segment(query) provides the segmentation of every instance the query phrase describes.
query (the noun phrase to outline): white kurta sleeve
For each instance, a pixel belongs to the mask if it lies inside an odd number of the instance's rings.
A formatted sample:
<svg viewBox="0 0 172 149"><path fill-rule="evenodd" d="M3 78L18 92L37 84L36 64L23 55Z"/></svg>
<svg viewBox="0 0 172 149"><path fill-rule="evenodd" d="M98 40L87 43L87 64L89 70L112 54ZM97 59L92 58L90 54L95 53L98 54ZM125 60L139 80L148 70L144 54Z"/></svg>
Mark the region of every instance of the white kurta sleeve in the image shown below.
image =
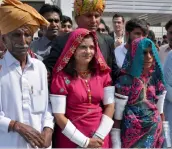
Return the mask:
<svg viewBox="0 0 172 149"><path fill-rule="evenodd" d="M11 119L6 117L5 118L5 113L3 111L2 102L1 87L1 81L0 84L0 134L1 132L1 131L7 133L8 133L8 129Z"/></svg>
<svg viewBox="0 0 172 149"><path fill-rule="evenodd" d="M47 72L45 66L44 67L44 71L42 72L46 73L42 76L44 77L43 80L44 78L43 82L44 86L43 86L45 90L45 95L46 97L45 98L47 99L47 103L45 112L43 118L43 128L46 127L50 127L48 128L54 129L54 121L53 123L54 117L52 115L52 110L51 105L49 100L48 85L47 76Z"/></svg>
<svg viewBox="0 0 172 149"><path fill-rule="evenodd" d="M164 70L164 78L166 82L166 91L167 89L166 99L172 102L172 69L171 65L172 61L172 52L169 52L169 53L166 59L163 70Z"/></svg>
<svg viewBox="0 0 172 149"><path fill-rule="evenodd" d="M43 127L50 127L48 128L54 129L54 124L53 119L54 119L52 115L52 111L51 106L49 101L48 105L47 112L46 110L45 117Z"/></svg>

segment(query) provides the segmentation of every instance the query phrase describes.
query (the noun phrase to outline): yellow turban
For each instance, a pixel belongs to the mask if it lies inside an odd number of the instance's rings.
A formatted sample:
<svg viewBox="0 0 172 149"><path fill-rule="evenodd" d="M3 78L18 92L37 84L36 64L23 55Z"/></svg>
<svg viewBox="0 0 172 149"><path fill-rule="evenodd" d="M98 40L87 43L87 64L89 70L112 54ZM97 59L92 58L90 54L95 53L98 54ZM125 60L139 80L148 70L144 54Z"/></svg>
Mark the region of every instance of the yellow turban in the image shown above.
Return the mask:
<svg viewBox="0 0 172 149"><path fill-rule="evenodd" d="M30 26L29 27L32 31L32 33L35 33L40 26L41 25L46 26L49 24L47 20L43 17L32 7L26 4L24 4L18 0L3 0L3 4L0 7L0 28L2 35L5 34L6 34L24 25Z"/></svg>
<svg viewBox="0 0 172 149"><path fill-rule="evenodd" d="M104 13L103 12L105 8L105 0L75 0L74 3L74 8L75 16L83 15L84 14L88 12L97 11L100 13Z"/></svg>

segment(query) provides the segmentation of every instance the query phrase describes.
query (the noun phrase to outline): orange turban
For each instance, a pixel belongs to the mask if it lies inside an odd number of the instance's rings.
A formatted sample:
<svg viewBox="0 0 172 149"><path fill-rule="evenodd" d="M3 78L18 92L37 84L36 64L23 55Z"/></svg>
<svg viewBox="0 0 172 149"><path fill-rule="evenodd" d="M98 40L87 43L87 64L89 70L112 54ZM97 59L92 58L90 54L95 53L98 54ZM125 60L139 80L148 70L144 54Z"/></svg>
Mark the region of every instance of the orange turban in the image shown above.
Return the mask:
<svg viewBox="0 0 172 149"><path fill-rule="evenodd" d="M97 11L100 13L104 13L103 12L105 8L105 0L75 0L74 3L74 8L75 16L83 15L84 14L88 12Z"/></svg>
<svg viewBox="0 0 172 149"><path fill-rule="evenodd" d="M29 27L32 31L32 33L35 33L40 26L41 25L46 26L49 24L47 20L42 16L32 7L26 4L24 4L18 0L3 0L3 4L0 7L0 28L2 35L5 34L6 34L24 25L30 26Z"/></svg>

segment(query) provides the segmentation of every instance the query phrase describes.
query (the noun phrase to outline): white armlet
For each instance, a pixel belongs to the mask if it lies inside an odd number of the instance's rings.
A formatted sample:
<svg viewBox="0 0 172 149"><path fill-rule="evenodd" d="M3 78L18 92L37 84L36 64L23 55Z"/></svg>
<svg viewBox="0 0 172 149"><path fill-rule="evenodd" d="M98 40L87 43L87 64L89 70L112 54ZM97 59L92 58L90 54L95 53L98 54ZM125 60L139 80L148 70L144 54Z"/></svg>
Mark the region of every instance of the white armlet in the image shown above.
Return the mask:
<svg viewBox="0 0 172 149"><path fill-rule="evenodd" d="M158 100L157 104L157 108L160 114L164 113L163 112L164 102L167 91L164 91L162 95L157 96Z"/></svg>
<svg viewBox="0 0 172 149"><path fill-rule="evenodd" d="M123 114L124 108L125 110L125 105L126 105L128 100L128 96L126 96L119 94L115 93L115 114L114 118L117 120L122 120ZM120 99L121 98L123 99Z"/></svg>
<svg viewBox="0 0 172 149"><path fill-rule="evenodd" d="M115 102L115 98L114 95L115 91L115 87L113 86L109 86L104 88L104 93L103 104L105 105L110 104Z"/></svg>
<svg viewBox="0 0 172 149"><path fill-rule="evenodd" d="M69 119L63 131L62 132L63 134L73 142L81 147L87 147L89 143L89 138L87 137L83 134L72 124L70 120Z"/></svg>
<svg viewBox="0 0 172 149"><path fill-rule="evenodd" d="M170 130L169 122L167 121L163 121L163 126L165 137L166 143L168 148L172 147L171 143Z"/></svg>
<svg viewBox="0 0 172 149"><path fill-rule="evenodd" d="M97 136L103 140L104 140L104 139L109 133L112 128L112 127L114 123L114 121L109 117L103 114L100 124L96 132L93 137L95 138Z"/></svg>
<svg viewBox="0 0 172 149"><path fill-rule="evenodd" d="M116 93L115 94L115 99L118 98L119 99L120 98L124 100L125 99L129 100L128 99L128 96L123 95Z"/></svg>
<svg viewBox="0 0 172 149"><path fill-rule="evenodd" d="M121 147L121 130L117 128L112 128L111 133L110 131L111 136L112 146L112 148L116 149L120 149Z"/></svg>
<svg viewBox="0 0 172 149"><path fill-rule="evenodd" d="M65 114L66 110L66 96L62 95L60 95L50 94L50 99L52 107L52 112L55 113L61 113Z"/></svg>

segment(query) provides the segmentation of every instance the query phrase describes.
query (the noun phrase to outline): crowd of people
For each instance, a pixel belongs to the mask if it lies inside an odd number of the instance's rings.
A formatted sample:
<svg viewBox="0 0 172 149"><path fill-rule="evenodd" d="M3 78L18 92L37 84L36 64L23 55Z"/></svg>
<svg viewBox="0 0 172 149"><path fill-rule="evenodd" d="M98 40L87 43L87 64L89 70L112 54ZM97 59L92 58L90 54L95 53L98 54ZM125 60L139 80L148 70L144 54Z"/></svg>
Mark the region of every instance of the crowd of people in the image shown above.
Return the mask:
<svg viewBox="0 0 172 149"><path fill-rule="evenodd" d="M170 115L172 107L172 52L170 52L172 47L172 20L168 21L165 27L167 31L167 44L160 47L157 45L155 34L149 28L149 24L146 20L133 18L125 22L124 17L120 14L115 14L112 19L114 30L112 33L105 21L101 18L105 8L105 0L74 0L74 17L78 28L73 28L73 23L71 18L63 15L63 13L58 6L48 4L44 4L38 12L32 7L17 0L3 0L0 6L0 148L112 148L116 149L121 148L159 148L172 147L170 127L172 128L172 119ZM38 31L38 39L33 39L34 34Z"/></svg>

